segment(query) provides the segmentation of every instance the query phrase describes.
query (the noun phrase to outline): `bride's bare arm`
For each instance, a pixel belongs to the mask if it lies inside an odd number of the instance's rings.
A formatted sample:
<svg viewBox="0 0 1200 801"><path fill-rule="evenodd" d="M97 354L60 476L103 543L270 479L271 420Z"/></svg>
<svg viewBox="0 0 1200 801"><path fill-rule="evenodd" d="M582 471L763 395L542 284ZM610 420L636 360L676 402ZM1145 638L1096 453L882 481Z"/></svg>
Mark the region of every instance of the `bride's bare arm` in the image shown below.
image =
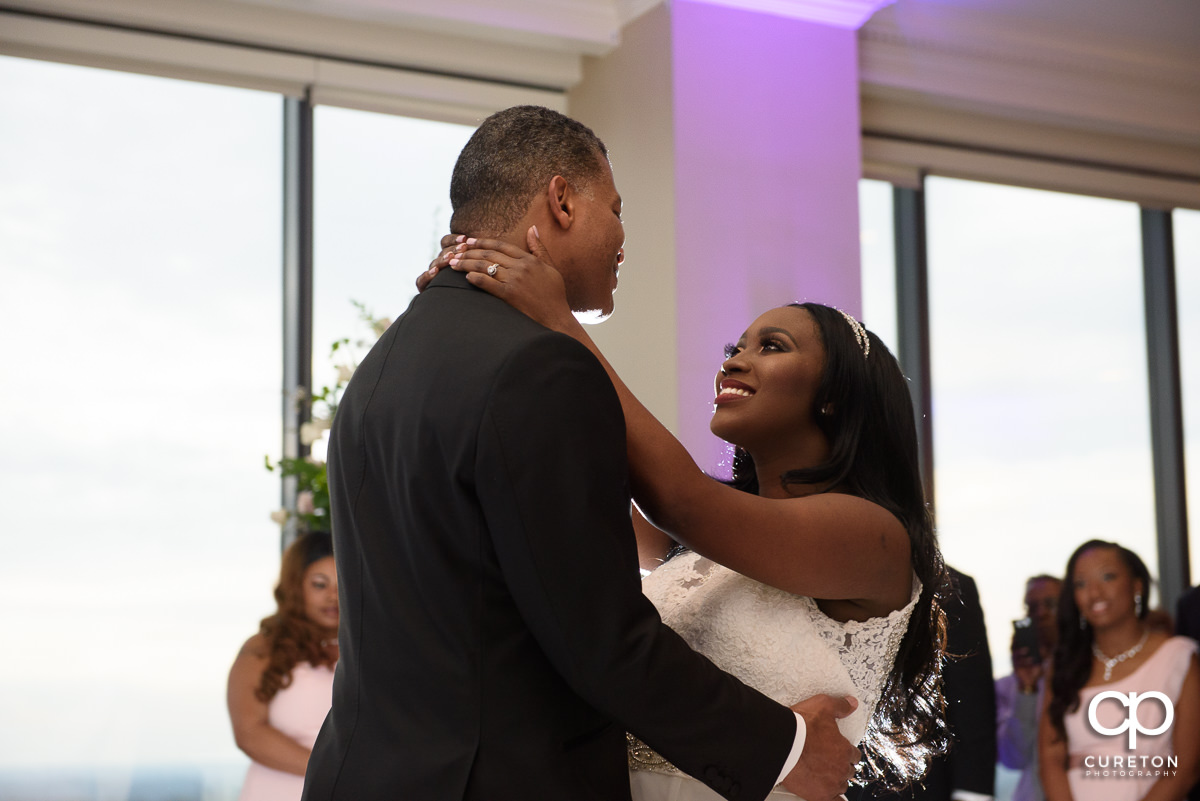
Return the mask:
<svg viewBox="0 0 1200 801"><path fill-rule="evenodd" d="M632 511L632 521L638 547L639 565L643 570L652 571L662 564L670 550L675 544L670 536L650 523L635 506Z"/></svg>
<svg viewBox="0 0 1200 801"><path fill-rule="evenodd" d="M434 261L434 268L445 262L465 273L471 283L498 297L548 327L571 336L587 347L604 366L619 396L626 419L628 451L633 494L643 512L661 530L700 553L744 575L794 593L821 598L873 600L894 608L909 600L909 540L905 529L891 513L866 499L831 492L802 498L766 499L725 486L704 474L684 447L631 392L568 308L563 283L532 228L527 239L531 253L495 240L447 240L454 247Z"/></svg>

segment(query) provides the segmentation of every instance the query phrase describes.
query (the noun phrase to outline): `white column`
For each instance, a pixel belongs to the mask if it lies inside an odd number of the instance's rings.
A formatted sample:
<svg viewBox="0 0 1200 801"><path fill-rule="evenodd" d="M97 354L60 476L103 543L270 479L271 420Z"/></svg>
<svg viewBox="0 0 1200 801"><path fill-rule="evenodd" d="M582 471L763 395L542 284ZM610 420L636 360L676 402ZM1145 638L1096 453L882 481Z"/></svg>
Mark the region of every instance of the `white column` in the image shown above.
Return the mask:
<svg viewBox="0 0 1200 801"><path fill-rule="evenodd" d="M623 272L615 318L593 332L633 389L675 430L704 469L715 470L728 449L708 431L714 378L725 344L736 340L753 319L766 309L801 299L836 305L857 316L861 306L857 188L861 165L856 29L879 3L764 0L727 5L691 0L675 0L644 15L624 30L622 46L604 59L588 59L584 80L568 99L571 113L595 128L611 149L618 187L627 200L628 267Z"/></svg>

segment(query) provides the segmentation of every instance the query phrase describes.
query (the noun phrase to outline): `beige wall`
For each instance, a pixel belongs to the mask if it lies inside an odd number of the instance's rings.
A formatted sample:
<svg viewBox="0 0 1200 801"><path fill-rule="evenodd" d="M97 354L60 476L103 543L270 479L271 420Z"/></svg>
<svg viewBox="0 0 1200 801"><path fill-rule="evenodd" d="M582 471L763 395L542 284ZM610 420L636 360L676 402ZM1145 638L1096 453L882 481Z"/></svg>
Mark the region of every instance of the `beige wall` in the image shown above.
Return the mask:
<svg viewBox="0 0 1200 801"><path fill-rule="evenodd" d="M583 81L568 94L568 113L593 128L609 148L617 185L623 199L626 236L626 263L621 272L614 315L590 332L632 390L664 424L675 431L677 423L677 349L676 345L674 161L669 12L665 6L659 6L631 23L622 33L622 45L606 58L585 58Z"/></svg>

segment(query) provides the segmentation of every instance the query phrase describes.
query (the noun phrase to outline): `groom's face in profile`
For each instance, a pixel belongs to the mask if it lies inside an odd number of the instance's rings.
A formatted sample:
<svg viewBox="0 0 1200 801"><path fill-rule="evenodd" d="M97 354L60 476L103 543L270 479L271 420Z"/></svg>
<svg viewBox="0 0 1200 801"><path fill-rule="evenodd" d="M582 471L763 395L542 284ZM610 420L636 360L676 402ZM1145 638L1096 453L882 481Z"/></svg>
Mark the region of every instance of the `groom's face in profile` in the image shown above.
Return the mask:
<svg viewBox="0 0 1200 801"><path fill-rule="evenodd" d="M565 242L569 247L563 258L553 253L563 278L570 307L586 322L598 322L611 314L614 308L613 295L617 285L617 272L623 260L624 229L621 218L622 202L615 185L611 168L607 160L598 154L603 166L599 176L574 194L575 215Z"/></svg>

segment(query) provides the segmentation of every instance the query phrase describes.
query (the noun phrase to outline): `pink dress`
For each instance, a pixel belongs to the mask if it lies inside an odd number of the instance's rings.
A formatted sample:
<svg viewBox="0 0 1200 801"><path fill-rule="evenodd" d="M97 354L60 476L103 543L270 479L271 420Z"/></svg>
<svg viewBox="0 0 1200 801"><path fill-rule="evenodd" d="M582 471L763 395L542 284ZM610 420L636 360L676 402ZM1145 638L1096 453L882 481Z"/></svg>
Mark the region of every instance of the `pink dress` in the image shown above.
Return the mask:
<svg viewBox="0 0 1200 801"><path fill-rule="evenodd" d="M310 750L331 706L333 678L333 670L327 666L313 667L309 662L302 662L293 667L291 684L276 694L268 705L268 720L272 726ZM300 801L304 777L269 768L253 761L248 769L238 801Z"/></svg>
<svg viewBox="0 0 1200 801"><path fill-rule="evenodd" d="M1158 729L1165 721L1168 712L1159 700L1149 697L1136 706L1136 716L1129 706L1116 698L1105 698L1096 707L1096 719L1102 729L1113 730L1128 725L1136 728L1135 746L1131 751L1128 728L1118 734L1105 735L1094 730L1088 716L1091 701L1101 692L1116 691L1127 700L1130 693L1161 692L1169 698L1172 706L1178 701L1184 679L1198 644L1187 637L1172 637L1164 643L1131 675L1108 684L1086 687L1081 691L1079 709L1063 716L1068 742L1069 758L1068 781L1075 801L1139 801L1164 774L1172 770L1174 721L1162 734L1150 735L1142 732Z"/></svg>

